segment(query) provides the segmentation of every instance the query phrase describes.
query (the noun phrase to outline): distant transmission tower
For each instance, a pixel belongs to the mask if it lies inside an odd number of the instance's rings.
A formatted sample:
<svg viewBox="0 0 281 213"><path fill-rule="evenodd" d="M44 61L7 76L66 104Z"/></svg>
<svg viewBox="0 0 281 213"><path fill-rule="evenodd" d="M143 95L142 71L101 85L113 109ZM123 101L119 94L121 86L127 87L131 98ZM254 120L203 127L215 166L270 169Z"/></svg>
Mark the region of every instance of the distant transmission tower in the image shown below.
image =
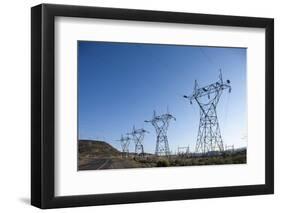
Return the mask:
<svg viewBox="0 0 281 213"><path fill-rule="evenodd" d="M234 145L225 145L225 151L234 152Z"/></svg>
<svg viewBox="0 0 281 213"><path fill-rule="evenodd" d="M128 137L124 137L122 134L120 140L116 140L119 141L121 144L122 152L122 156L128 157L129 153L129 148L130 140L131 138L127 136Z"/></svg>
<svg viewBox="0 0 281 213"><path fill-rule="evenodd" d="M135 143L135 155L139 155L144 156L144 148L142 142L143 144L143 141L145 133L149 133L149 132L143 129L135 129L135 127L133 127L133 129L131 133L128 133L128 135L131 135L133 140Z"/></svg>
<svg viewBox="0 0 281 213"><path fill-rule="evenodd" d="M231 92L230 80L223 81L221 70L220 71L219 80L216 82L207 86L199 88L197 81L195 83L193 94L190 96L182 96L185 98L189 99L191 105L194 99L200 107L200 120L195 152L203 153L205 154L212 151L220 151L220 152L224 150L223 141L221 135L217 114L216 108L223 91L223 90L228 89L229 93Z"/></svg>
<svg viewBox="0 0 281 213"><path fill-rule="evenodd" d="M180 155L188 155L190 152L189 146L185 147L178 147L178 151L177 154Z"/></svg>
<svg viewBox="0 0 281 213"><path fill-rule="evenodd" d="M157 136L156 143L155 155L159 156L162 155L166 155L166 156L170 155L170 151L168 142L167 133L167 132L169 125L170 120L172 119L176 120L172 115L168 113L157 116L155 111L154 110L153 118L150 120L145 120L145 122L149 122L150 123L154 126L156 133Z"/></svg>

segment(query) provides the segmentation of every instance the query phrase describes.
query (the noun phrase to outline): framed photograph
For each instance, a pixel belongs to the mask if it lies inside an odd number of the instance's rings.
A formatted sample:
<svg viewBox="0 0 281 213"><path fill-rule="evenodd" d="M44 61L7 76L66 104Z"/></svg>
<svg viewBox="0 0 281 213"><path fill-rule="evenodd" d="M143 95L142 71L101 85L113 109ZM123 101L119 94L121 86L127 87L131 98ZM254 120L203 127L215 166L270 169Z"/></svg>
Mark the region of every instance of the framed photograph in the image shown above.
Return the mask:
<svg viewBox="0 0 281 213"><path fill-rule="evenodd" d="M246 17L108 8L43 4L31 8L32 89L31 192L31 204L40 208L52 208L159 201L251 195L270 194L274 191L274 20L269 18Z"/></svg>

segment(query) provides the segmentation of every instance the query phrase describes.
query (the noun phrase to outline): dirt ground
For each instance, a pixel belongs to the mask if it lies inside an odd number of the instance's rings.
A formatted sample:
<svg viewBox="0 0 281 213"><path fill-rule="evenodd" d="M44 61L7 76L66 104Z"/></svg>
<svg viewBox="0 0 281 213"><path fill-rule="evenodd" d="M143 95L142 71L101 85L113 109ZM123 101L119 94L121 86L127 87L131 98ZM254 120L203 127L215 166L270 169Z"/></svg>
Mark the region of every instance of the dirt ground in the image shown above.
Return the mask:
<svg viewBox="0 0 281 213"><path fill-rule="evenodd" d="M136 156L121 157L123 156L101 157L79 157L79 163L78 170L90 170L113 169L138 168L162 167L185 166L211 165L234 164L242 164L246 163L246 153L241 153L237 154L229 155L199 157L177 156L173 156L167 157L163 156L161 157L157 157L153 155L141 157L142 156L134 157Z"/></svg>

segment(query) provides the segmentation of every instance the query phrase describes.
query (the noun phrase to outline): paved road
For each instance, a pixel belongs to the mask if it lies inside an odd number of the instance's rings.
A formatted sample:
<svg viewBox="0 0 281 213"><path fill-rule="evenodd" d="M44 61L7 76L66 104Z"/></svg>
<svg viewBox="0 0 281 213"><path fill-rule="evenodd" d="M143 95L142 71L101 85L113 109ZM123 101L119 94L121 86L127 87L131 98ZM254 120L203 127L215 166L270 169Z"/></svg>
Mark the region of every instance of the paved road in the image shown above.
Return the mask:
<svg viewBox="0 0 281 213"><path fill-rule="evenodd" d="M93 170L106 169L110 168L110 167L112 163L112 159L104 158L106 159L94 159L90 161L86 164L79 167L79 170Z"/></svg>

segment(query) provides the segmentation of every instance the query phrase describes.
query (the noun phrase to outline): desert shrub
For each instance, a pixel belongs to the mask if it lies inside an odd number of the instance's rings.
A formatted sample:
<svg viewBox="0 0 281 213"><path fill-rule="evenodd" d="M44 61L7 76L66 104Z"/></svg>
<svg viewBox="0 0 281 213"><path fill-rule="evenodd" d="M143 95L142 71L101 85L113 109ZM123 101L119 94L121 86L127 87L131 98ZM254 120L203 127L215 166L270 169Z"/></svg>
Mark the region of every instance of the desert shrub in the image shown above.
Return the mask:
<svg viewBox="0 0 281 213"><path fill-rule="evenodd" d="M177 158L174 162L175 165L180 165L181 163L182 162L178 159Z"/></svg>
<svg viewBox="0 0 281 213"><path fill-rule="evenodd" d="M170 161L170 165L175 166L185 166L185 161L181 159L177 159L175 160L171 162Z"/></svg>
<svg viewBox="0 0 281 213"><path fill-rule="evenodd" d="M138 162L146 164L146 163L150 163L152 162L148 159L138 159Z"/></svg>
<svg viewBox="0 0 281 213"><path fill-rule="evenodd" d="M169 165L169 161L164 159L160 159L162 160L158 160L157 163L157 167L168 167Z"/></svg>
<svg viewBox="0 0 281 213"><path fill-rule="evenodd" d="M237 164L246 163L246 155L238 155L236 157L235 155L232 159L234 164L235 163Z"/></svg>

